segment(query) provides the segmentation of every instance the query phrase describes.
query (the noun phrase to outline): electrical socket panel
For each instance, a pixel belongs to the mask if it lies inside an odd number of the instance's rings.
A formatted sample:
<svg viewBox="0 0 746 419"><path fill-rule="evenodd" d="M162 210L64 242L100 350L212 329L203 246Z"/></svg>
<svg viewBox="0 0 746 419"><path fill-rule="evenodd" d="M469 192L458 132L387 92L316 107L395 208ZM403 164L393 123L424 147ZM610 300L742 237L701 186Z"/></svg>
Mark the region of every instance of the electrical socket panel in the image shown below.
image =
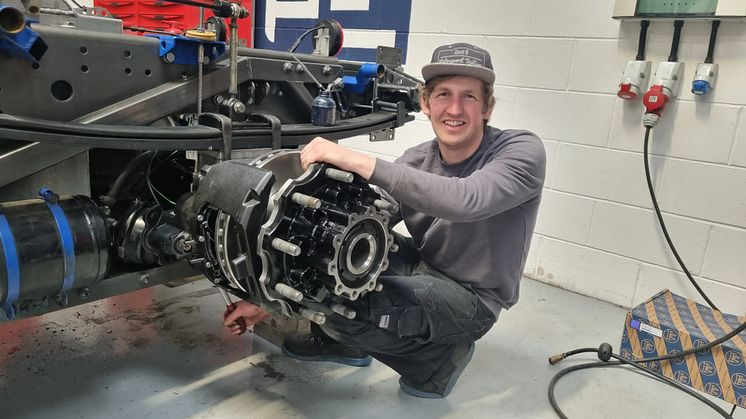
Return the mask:
<svg viewBox="0 0 746 419"><path fill-rule="evenodd" d="M616 0L613 15L613 19L647 19L651 20L660 19L746 19L746 0Z"/></svg>

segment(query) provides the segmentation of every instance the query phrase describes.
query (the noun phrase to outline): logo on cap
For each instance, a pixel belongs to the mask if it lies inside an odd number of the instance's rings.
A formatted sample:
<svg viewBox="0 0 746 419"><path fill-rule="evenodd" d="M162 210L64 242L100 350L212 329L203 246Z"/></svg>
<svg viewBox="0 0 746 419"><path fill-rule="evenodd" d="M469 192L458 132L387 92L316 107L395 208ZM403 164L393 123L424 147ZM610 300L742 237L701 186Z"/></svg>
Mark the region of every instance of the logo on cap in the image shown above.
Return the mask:
<svg viewBox="0 0 746 419"><path fill-rule="evenodd" d="M438 63L453 64L460 64L476 66L485 66L485 53L472 48L462 47L458 47L456 48L439 50L437 60Z"/></svg>

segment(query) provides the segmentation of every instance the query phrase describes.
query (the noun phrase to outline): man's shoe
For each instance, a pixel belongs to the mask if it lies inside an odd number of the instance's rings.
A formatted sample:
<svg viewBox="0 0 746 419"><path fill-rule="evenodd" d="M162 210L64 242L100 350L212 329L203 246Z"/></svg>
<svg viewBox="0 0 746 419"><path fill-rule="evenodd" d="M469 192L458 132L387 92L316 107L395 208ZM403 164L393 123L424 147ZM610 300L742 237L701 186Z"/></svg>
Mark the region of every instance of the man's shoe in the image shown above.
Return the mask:
<svg viewBox="0 0 746 419"><path fill-rule="evenodd" d="M475 348L474 342L470 342L457 345L449 358L443 366L428 380L423 383L417 383L402 376L399 381L400 386L404 392L415 397L436 399L434 398L445 398L450 393L461 374L472 358Z"/></svg>
<svg viewBox="0 0 746 419"><path fill-rule="evenodd" d="M366 353L346 345L341 344L326 336L318 336L312 335L285 338L282 347L282 352L288 357L303 361L320 361L333 362L356 367L366 367L370 365L372 361L372 357Z"/></svg>

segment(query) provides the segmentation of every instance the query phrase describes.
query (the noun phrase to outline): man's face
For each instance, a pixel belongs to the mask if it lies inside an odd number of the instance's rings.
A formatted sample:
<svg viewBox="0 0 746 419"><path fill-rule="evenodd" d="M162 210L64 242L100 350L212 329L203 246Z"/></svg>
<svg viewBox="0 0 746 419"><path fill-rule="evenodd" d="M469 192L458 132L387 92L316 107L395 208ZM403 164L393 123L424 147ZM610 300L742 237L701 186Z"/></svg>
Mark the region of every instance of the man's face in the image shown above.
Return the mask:
<svg viewBox="0 0 746 419"><path fill-rule="evenodd" d="M475 149L481 141L483 134L484 120L489 119L492 109L487 109L483 92L483 82L476 78L464 76L454 76L437 83L434 88L427 103L421 98L421 105L424 113L430 117L431 123L441 146L453 150Z"/></svg>

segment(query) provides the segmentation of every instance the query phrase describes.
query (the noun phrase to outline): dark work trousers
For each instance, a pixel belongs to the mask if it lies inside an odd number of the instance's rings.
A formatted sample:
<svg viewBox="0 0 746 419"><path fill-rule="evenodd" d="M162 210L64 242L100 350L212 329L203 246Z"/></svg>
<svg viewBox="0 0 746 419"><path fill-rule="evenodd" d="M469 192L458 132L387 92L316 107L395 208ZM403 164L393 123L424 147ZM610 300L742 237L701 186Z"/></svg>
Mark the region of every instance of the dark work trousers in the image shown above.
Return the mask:
<svg viewBox="0 0 746 419"><path fill-rule="evenodd" d="M370 292L356 301L344 303L358 312L356 318L351 320L337 314L328 316L322 330L337 341L367 352L408 379L418 382L427 381L449 358L457 343L475 341L483 336L496 321L494 314L484 305L468 284L461 284L421 261L412 239L394 235L400 250L389 255L389 268L378 278L384 289L380 292Z"/></svg>

